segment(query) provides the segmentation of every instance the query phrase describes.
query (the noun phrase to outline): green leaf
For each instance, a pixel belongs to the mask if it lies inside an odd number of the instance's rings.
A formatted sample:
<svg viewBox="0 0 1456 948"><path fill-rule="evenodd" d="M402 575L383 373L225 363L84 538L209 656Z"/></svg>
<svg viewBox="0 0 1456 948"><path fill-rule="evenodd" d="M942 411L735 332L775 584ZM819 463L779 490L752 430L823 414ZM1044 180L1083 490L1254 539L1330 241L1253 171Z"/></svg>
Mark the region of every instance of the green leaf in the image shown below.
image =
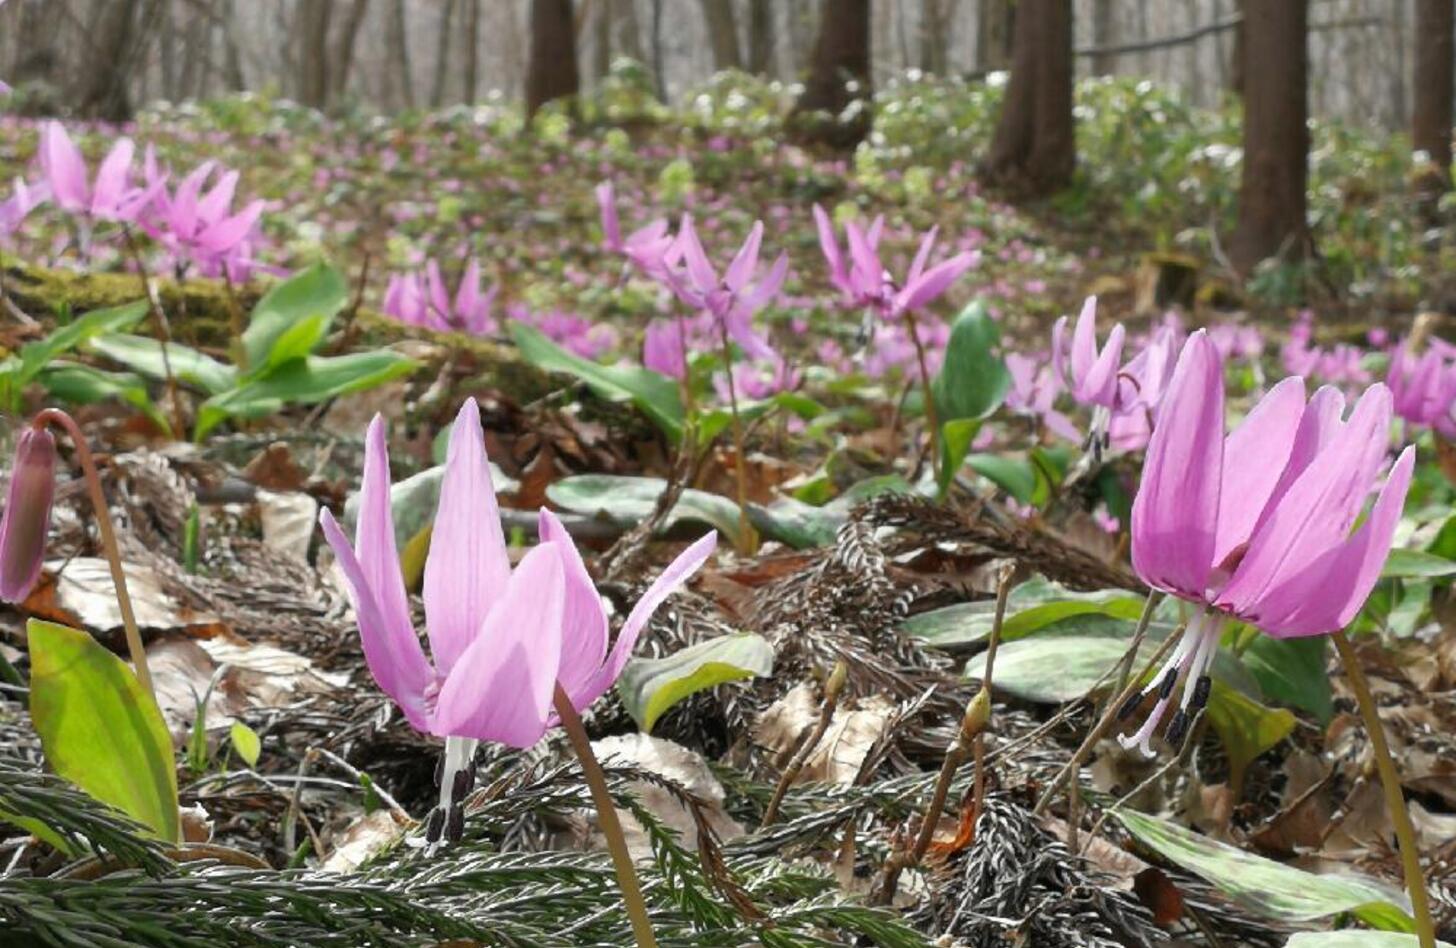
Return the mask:
<svg viewBox="0 0 1456 948"><path fill-rule="evenodd" d="M738 633L707 640L660 659L630 659L615 686L625 707L644 732L650 732L656 721L674 705L690 695L726 682L771 675L775 653L765 638L753 633Z"/></svg>
<svg viewBox="0 0 1456 948"><path fill-rule="evenodd" d="M152 400L144 380L132 373L108 372L77 363L54 361L42 371L37 380L52 397L73 404L92 404L114 398L130 405L148 417L160 430L172 434L171 425Z"/></svg>
<svg viewBox="0 0 1456 948"><path fill-rule="evenodd" d="M1242 655L1243 662L1254 676L1265 696L1282 704L1309 712L1323 724L1327 724L1333 715L1331 684L1327 670L1328 636L1317 636L1289 639L1278 639L1265 635L1257 635Z"/></svg>
<svg viewBox="0 0 1456 948"><path fill-rule="evenodd" d="M1383 578L1432 578L1456 575L1456 561L1422 551L1401 548L1391 549L1381 574Z"/></svg>
<svg viewBox="0 0 1456 948"><path fill-rule="evenodd" d="M230 727L229 736L231 744L240 757L250 768L256 767L261 751L261 742L257 733L250 727L242 721L234 720Z"/></svg>
<svg viewBox="0 0 1456 948"><path fill-rule="evenodd" d="M600 517L625 527L635 526L650 517L667 484L660 478L588 474L561 479L547 487L547 497L558 507L588 516ZM664 519L662 529L667 530L681 521L698 521L714 526L736 545L739 538L739 512L736 502L718 495L690 488L683 491L677 503Z"/></svg>
<svg viewBox="0 0 1456 948"><path fill-rule="evenodd" d="M955 419L942 425L940 441L941 461L938 482L939 495L943 498L961 467L982 424L981 419Z"/></svg>
<svg viewBox="0 0 1456 948"><path fill-rule="evenodd" d="M24 345L20 350L20 367L15 383L21 388L32 379L54 358L96 336L129 328L142 320L149 312L148 302L143 300L111 308L90 312L57 329L44 339Z"/></svg>
<svg viewBox="0 0 1456 948"><path fill-rule="evenodd" d="M181 383L199 388L211 394L218 394L234 387L237 382L237 373L235 369L192 348L174 343L167 343L164 360L161 342L152 338L125 334L107 334L91 340L87 345L88 351L104 356L154 380L165 382L169 365L174 378Z"/></svg>
<svg viewBox="0 0 1456 948"><path fill-rule="evenodd" d="M1113 812L1138 841L1176 865L1203 878L1246 909L1259 915L1288 923L1302 923L1350 912L1372 927L1394 931L1412 931L1412 922L1400 892L1379 882L1354 874L1314 874L1269 860L1203 836L1177 824L1121 808Z"/></svg>
<svg viewBox="0 0 1456 948"><path fill-rule="evenodd" d="M677 382L668 376L637 366L624 365L606 366L574 355L558 346L537 329L517 321L512 321L510 331L524 359L544 371L568 374L585 383L599 397L613 401L630 401L675 443L681 438L684 420L684 412Z"/></svg>
<svg viewBox="0 0 1456 948"><path fill-rule="evenodd" d="M321 262L297 274L272 288L255 306L241 340L246 364L244 368L249 377L254 377L311 353L327 332L334 316L343 309L347 301L347 288L341 273Z"/></svg>
<svg viewBox="0 0 1456 948"><path fill-rule="evenodd" d="M1330 932L1304 932L1293 935L1286 943L1286 948L1419 948L1419 937L1413 934L1350 929ZM1436 941L1437 948L1456 948L1446 941Z"/></svg>
<svg viewBox="0 0 1456 948"><path fill-rule="evenodd" d="M1027 459L993 454L972 454L965 461L979 474L991 481L1022 504L1029 504L1033 502L1038 484L1038 475L1033 465Z"/></svg>
<svg viewBox="0 0 1456 948"><path fill-rule="evenodd" d="M984 419L1001 404L1010 385L1010 375L996 350L999 344L999 328L989 314L984 301L976 300L966 306L953 322L941 370L932 383L932 394L939 422L944 423L964 419Z"/></svg>
<svg viewBox="0 0 1456 948"><path fill-rule="evenodd" d="M51 769L102 802L115 806L152 830L161 839L174 843L180 840L177 782L170 735L154 698L143 689L129 666L93 639L88 633L32 618L27 625L27 640L31 663L30 714Z"/></svg>
<svg viewBox="0 0 1456 948"><path fill-rule="evenodd" d="M1125 590L1108 590L1086 593L1072 592L1039 576L1018 585L1008 596L1007 614L1002 629L1003 642L1020 638L1065 619L1081 615L1100 615L1133 621L1140 617L1144 599ZM995 600L982 601L956 604L916 615L904 621L900 627L900 632L941 648L952 648L981 642L989 636L994 618Z"/></svg>
<svg viewBox="0 0 1456 948"><path fill-rule="evenodd" d="M257 418L275 413L288 404L309 404L374 387L412 372L418 365L412 360L391 350L373 350L332 357L313 356L288 362L265 376L207 400L199 407L194 440L199 440L218 424L230 417Z"/></svg>
<svg viewBox="0 0 1456 948"><path fill-rule="evenodd" d="M1230 784L1236 799L1240 795L1247 768L1257 757L1274 747L1291 733L1296 723L1294 714L1287 709L1272 709L1232 689L1215 679L1206 712L1209 724L1218 734L1228 756L1230 767Z"/></svg>

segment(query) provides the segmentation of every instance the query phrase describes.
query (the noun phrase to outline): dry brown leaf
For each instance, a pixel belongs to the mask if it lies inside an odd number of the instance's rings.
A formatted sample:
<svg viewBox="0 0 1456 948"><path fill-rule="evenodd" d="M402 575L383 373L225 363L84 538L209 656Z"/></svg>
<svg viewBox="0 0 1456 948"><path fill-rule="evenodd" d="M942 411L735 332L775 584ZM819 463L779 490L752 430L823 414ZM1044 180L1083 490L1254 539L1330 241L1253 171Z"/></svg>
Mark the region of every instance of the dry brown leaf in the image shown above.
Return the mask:
<svg viewBox="0 0 1456 948"><path fill-rule="evenodd" d="M34 615L75 627L103 631L121 628L123 622L108 562L102 558L78 557L72 559L47 561L44 577L24 603L26 610ZM150 567L127 562L124 566L127 587L137 623L141 628L171 630L208 629L220 623L218 616L199 612L178 603L163 590L160 578Z"/></svg>
<svg viewBox="0 0 1456 948"><path fill-rule="evenodd" d="M403 835L407 828L399 823L388 809L380 809L357 818L336 837L333 850L319 867L325 872L352 873L375 855L392 845Z"/></svg>
<svg viewBox="0 0 1456 948"><path fill-rule="evenodd" d="M842 704L836 711L822 739L809 756L797 782L848 783L855 779L866 756L883 734L894 707L886 698L876 695ZM817 689L807 683L801 683L762 713L754 729L754 741L774 754L781 765L785 764L819 716Z"/></svg>

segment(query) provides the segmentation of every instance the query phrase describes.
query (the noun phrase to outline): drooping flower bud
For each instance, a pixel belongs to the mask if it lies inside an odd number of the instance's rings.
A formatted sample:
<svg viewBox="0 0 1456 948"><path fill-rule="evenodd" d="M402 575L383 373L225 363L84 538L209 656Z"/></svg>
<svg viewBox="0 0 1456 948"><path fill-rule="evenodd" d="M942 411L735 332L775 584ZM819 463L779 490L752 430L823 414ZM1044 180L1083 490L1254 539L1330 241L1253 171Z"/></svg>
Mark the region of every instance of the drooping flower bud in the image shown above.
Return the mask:
<svg viewBox="0 0 1456 948"><path fill-rule="evenodd" d="M20 602L29 594L39 576L42 567L53 499L56 461L55 439L48 430L27 427L19 437L5 508L0 521L0 599L10 602Z"/></svg>

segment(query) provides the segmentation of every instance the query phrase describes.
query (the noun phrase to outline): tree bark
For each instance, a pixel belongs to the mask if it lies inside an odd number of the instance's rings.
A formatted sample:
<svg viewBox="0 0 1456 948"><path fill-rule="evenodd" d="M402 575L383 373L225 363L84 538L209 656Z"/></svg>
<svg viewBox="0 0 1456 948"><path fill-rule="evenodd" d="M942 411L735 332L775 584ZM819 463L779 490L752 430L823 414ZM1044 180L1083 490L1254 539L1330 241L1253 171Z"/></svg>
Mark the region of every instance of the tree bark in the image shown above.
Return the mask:
<svg viewBox="0 0 1456 948"><path fill-rule="evenodd" d="M1229 90L1239 97L1243 96L1246 76L1247 50L1247 24L1245 0L1235 0L1235 11L1240 21L1234 31L1230 75Z"/></svg>
<svg viewBox="0 0 1456 948"><path fill-rule="evenodd" d="M329 102L329 53L328 42L333 0L309 0L298 5L294 28L300 44L298 67L299 99L303 104L320 109L326 108Z"/></svg>
<svg viewBox="0 0 1456 948"><path fill-rule="evenodd" d="M574 19L571 0L531 0L531 42L526 84L527 117L532 116L545 104L558 99L575 97L579 91L579 77L576 59Z"/></svg>
<svg viewBox="0 0 1456 948"><path fill-rule="evenodd" d="M88 68L80 71L78 90L73 99L80 115L115 122L123 122L133 118L133 105L129 92L133 73L143 58L147 44L161 11L160 0L109 0L97 11Z"/></svg>
<svg viewBox="0 0 1456 948"><path fill-rule="evenodd" d="M852 147L864 138L870 124L868 101L871 91L870 54L870 0L825 0L806 84L793 110L802 132L810 139L841 148ZM841 114L856 101L863 105L849 120L841 120ZM827 112L833 119L828 122L813 114Z"/></svg>
<svg viewBox="0 0 1456 948"><path fill-rule="evenodd" d="M1245 55L1243 156L1237 225L1229 243L1230 261L1240 273L1249 273L1260 261L1277 255L1289 258L1303 256L1310 246L1306 210L1307 161L1309 148L1307 74L1307 0L1245 0Z"/></svg>
<svg viewBox="0 0 1456 948"><path fill-rule="evenodd" d="M921 30L919 58L922 71L944 76L948 68L949 50L951 43L951 21L955 0L922 0Z"/></svg>
<svg viewBox="0 0 1456 948"><path fill-rule="evenodd" d="M233 0L222 0L221 14L223 25L223 42L225 50L225 75L228 88L234 91L242 91L247 88L241 53L237 40L236 11Z"/></svg>
<svg viewBox="0 0 1456 948"><path fill-rule="evenodd" d="M393 0L391 11L391 24L387 30L388 48L388 55L394 66L395 85L401 104L407 108L412 108L415 103L413 76L408 33L408 18L406 14L405 0Z"/></svg>
<svg viewBox="0 0 1456 948"><path fill-rule="evenodd" d="M353 0L335 43L333 61L329 76L331 101L337 102L346 95L354 61L358 37L369 7L369 0Z"/></svg>
<svg viewBox="0 0 1456 948"><path fill-rule="evenodd" d="M1093 0L1092 26L1093 46L1099 48L1111 46L1117 42L1116 11L1114 0ZM1117 67L1118 57L1115 52L1097 53L1092 59L1091 67L1093 75L1106 76L1115 74Z"/></svg>
<svg viewBox="0 0 1456 948"><path fill-rule="evenodd" d="M1431 166L1428 172L1421 175L1420 187L1424 191L1439 193L1449 188L1452 156L1453 70L1453 32L1456 28L1456 0L1415 0L1415 92L1412 117L1412 140L1415 150L1428 156Z"/></svg>
<svg viewBox="0 0 1456 948"><path fill-rule="evenodd" d="M455 0L443 0L435 53L435 60L433 64L433 77L430 96L431 107L437 109L443 105L445 95L452 35L452 24L455 7Z"/></svg>
<svg viewBox="0 0 1456 948"><path fill-rule="evenodd" d="M594 23L594 33L593 37L591 75L599 83L609 75L611 68L613 45L612 39L614 12L611 0L598 0L593 11Z"/></svg>
<svg viewBox="0 0 1456 948"><path fill-rule="evenodd" d="M772 70L774 45L773 10L769 0L749 0L748 70L757 75L768 75Z"/></svg>
<svg viewBox="0 0 1456 948"><path fill-rule="evenodd" d="M1021 0L1016 17L1011 74L987 162L987 176L994 182L1033 197L1051 194L1070 183L1076 159L1073 107L1073 29L1071 0Z"/></svg>
<svg viewBox="0 0 1456 948"><path fill-rule="evenodd" d="M1014 0L980 0L978 15L978 34L977 43L978 71L987 72L1007 69L1011 65L1014 28L1016 13Z"/></svg>
<svg viewBox="0 0 1456 948"><path fill-rule="evenodd" d="M466 23L465 34L465 66L462 80L464 101L473 105L478 97L479 79L479 50L481 13L480 0L465 0Z"/></svg>
<svg viewBox="0 0 1456 948"><path fill-rule="evenodd" d="M704 18L712 50L715 71L742 68L736 24L732 0L700 0Z"/></svg>

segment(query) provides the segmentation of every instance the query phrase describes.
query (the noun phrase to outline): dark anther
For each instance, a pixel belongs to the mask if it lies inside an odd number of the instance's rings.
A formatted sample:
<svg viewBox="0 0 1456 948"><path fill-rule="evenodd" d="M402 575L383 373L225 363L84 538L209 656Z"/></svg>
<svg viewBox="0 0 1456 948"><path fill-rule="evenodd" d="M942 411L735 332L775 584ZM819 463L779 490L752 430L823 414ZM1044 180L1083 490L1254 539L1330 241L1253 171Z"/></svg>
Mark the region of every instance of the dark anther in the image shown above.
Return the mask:
<svg viewBox="0 0 1456 948"><path fill-rule="evenodd" d="M459 843L463 836L464 826L464 810L462 804L456 803L450 808L447 822L445 828L445 835L447 840L452 843Z"/></svg>
<svg viewBox="0 0 1456 948"><path fill-rule="evenodd" d="M443 754L438 760L434 772L433 782L436 787L440 786L443 780L445 762Z"/></svg>
<svg viewBox="0 0 1456 948"><path fill-rule="evenodd" d="M451 799L458 804L470 793L474 785L474 769L467 768L456 772L452 780Z"/></svg>
<svg viewBox="0 0 1456 948"><path fill-rule="evenodd" d="M1211 692L1211 678L1207 675L1201 675L1196 681L1193 695L1191 700L1193 709L1198 710L1207 705Z"/></svg>
<svg viewBox="0 0 1456 948"><path fill-rule="evenodd" d="M1170 668L1165 675L1159 687L1159 700L1167 700L1172 694L1178 678L1178 672L1176 668Z"/></svg>
<svg viewBox="0 0 1456 948"><path fill-rule="evenodd" d="M1177 747L1181 744L1189 725L1189 718L1183 709L1178 709L1174 714L1168 726L1165 738L1170 745Z"/></svg>
<svg viewBox="0 0 1456 948"><path fill-rule="evenodd" d="M1118 721L1125 720L1133 715L1141 705L1143 700L1143 694L1140 690L1130 695L1124 702L1118 711L1117 717Z"/></svg>
<svg viewBox="0 0 1456 948"><path fill-rule="evenodd" d="M442 808L438 807L431 810L426 823L426 842L433 844L439 842L444 825L446 814Z"/></svg>

